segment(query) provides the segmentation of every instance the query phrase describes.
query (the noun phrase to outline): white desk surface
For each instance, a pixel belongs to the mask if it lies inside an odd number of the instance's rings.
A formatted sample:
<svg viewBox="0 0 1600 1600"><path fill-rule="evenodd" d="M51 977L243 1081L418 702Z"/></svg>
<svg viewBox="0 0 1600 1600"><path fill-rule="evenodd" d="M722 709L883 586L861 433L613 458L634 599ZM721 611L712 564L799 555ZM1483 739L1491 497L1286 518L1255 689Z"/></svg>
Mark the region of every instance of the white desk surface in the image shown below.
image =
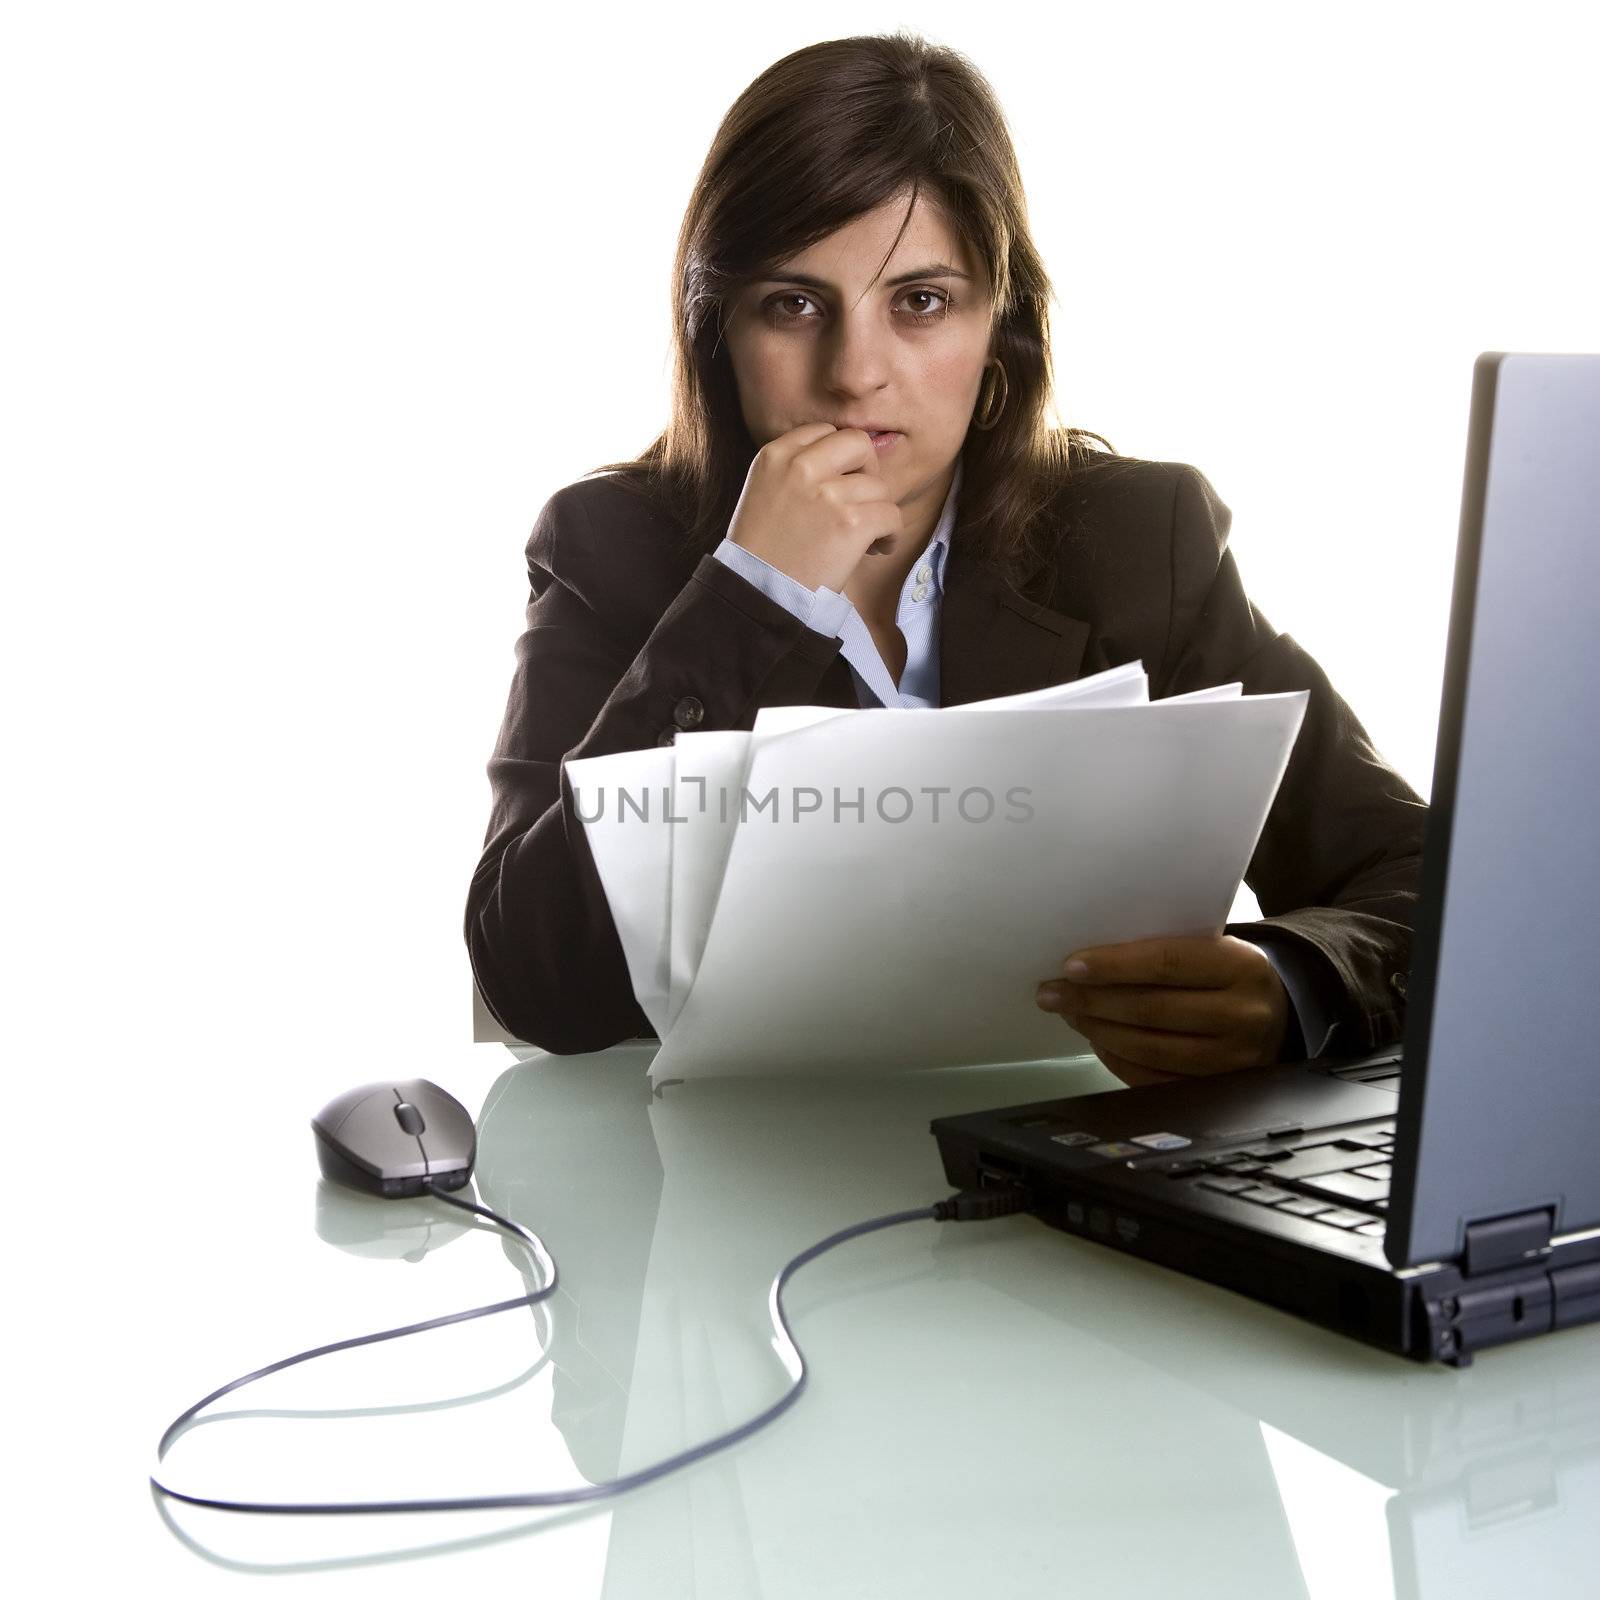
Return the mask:
<svg viewBox="0 0 1600 1600"><path fill-rule="evenodd" d="M31 1479L70 1486L90 1440L62 1392L95 1347L117 1435L115 1495L133 1533L98 1536L93 1503L77 1506L57 1570L139 1575L141 1593L211 1595L278 1573L306 1591L361 1595L434 1589L632 1600L1005 1595L1349 1597L1591 1594L1600 1503L1600 1326L1487 1352L1463 1372L1408 1363L1234 1295L1016 1217L982 1224L909 1223L842 1246L795 1275L786 1302L812 1377L793 1410L737 1447L595 1510L325 1518L254 1517L153 1504L143 1481L164 1423L215 1385L298 1349L522 1293L521 1252L437 1202L369 1199L319 1180L310 1134L220 1205L167 1214L137 1199L79 1248L77 1271L92 1276L100 1252L133 1249L150 1298L105 1308L97 1337L64 1344L58 1370L23 1376L57 1459ZM1116 1086L1094 1059L859 1079L709 1080L650 1094L644 1074L652 1043L572 1059L482 1044L428 1075L466 1102L480 1123L475 1194L540 1232L562 1275L549 1315L518 1311L321 1360L231 1395L174 1446L163 1469L175 1486L236 1497L362 1498L504 1492L604 1480L726 1428L775 1400L787 1380L770 1342L766 1292L785 1259L847 1223L932 1202L949 1192L927 1124L936 1115ZM143 1367L117 1359L131 1322Z"/></svg>

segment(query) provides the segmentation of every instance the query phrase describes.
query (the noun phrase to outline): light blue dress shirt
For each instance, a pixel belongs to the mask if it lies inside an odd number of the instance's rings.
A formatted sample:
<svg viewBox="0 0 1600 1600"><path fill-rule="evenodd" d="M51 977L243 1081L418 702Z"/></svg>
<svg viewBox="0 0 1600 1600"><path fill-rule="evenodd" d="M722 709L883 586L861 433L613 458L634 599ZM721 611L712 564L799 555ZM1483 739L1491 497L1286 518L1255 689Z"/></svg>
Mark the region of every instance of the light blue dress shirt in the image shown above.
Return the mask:
<svg viewBox="0 0 1600 1600"><path fill-rule="evenodd" d="M798 617L805 625L827 637L838 637L862 707L931 709L939 707L938 625L943 589L943 574L964 466L958 457L952 482L934 532L917 563L906 575L897 605L896 621L907 643L907 662L897 688L866 625L848 597L825 586L810 589L727 537L711 553Z"/></svg>
<svg viewBox="0 0 1600 1600"><path fill-rule="evenodd" d="M860 706L919 709L939 708L939 615L945 567L964 467L958 457L950 489L929 543L903 582L895 618L907 644L906 664L897 688L863 620L848 597L825 586L808 587L725 536L711 554L734 570L816 632L841 639L841 655L849 666ZM1281 1055L1287 1061L1322 1054L1336 1018L1320 1001L1301 951L1266 928L1258 935L1250 925L1232 925L1234 934L1260 947L1283 982L1292 1006L1291 1027Z"/></svg>

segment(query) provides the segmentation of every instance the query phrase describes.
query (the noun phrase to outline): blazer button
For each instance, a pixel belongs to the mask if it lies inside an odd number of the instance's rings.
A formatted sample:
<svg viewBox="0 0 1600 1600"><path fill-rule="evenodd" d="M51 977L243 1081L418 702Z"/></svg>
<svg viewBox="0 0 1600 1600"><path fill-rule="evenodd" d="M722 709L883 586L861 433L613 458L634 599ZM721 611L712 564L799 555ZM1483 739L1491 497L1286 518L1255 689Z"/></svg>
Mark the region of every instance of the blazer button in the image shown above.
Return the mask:
<svg viewBox="0 0 1600 1600"><path fill-rule="evenodd" d="M674 709L674 720L678 728L686 730L696 727L704 720L704 708L702 702L697 698L690 696L679 699Z"/></svg>
<svg viewBox="0 0 1600 1600"><path fill-rule="evenodd" d="M667 728L661 732L656 741L657 746L669 746L674 744L678 730L674 728Z"/></svg>
<svg viewBox="0 0 1600 1600"><path fill-rule="evenodd" d="M1407 974L1397 971L1391 974L1389 982L1392 989L1404 1000L1406 996L1407 986Z"/></svg>

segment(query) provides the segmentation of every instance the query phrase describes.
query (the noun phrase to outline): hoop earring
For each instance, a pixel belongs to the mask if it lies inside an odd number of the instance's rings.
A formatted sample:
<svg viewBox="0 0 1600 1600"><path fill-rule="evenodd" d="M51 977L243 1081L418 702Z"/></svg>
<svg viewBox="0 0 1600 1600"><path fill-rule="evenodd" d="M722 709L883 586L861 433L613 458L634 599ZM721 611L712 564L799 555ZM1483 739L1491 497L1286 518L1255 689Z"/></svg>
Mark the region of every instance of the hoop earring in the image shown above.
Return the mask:
<svg viewBox="0 0 1600 1600"><path fill-rule="evenodd" d="M978 415L974 415L971 425L981 431L987 431L995 426L1003 412L1008 394L1008 382L1003 364L997 357L992 363L999 373L999 402L993 406L992 413L987 415L981 421ZM986 413L990 410L987 403L981 403L978 411Z"/></svg>

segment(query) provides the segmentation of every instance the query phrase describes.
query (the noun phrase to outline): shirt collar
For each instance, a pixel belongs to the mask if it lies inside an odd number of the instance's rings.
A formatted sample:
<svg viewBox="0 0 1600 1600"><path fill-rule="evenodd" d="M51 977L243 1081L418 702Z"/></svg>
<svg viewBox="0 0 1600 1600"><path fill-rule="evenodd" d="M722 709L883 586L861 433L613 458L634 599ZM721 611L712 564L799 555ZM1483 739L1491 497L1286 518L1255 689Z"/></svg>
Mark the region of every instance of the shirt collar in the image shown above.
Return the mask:
<svg viewBox="0 0 1600 1600"><path fill-rule="evenodd" d="M918 564L928 563L932 570L931 586L936 593L942 594L944 566L955 521L964 463L958 455L951 484L933 535Z"/></svg>

